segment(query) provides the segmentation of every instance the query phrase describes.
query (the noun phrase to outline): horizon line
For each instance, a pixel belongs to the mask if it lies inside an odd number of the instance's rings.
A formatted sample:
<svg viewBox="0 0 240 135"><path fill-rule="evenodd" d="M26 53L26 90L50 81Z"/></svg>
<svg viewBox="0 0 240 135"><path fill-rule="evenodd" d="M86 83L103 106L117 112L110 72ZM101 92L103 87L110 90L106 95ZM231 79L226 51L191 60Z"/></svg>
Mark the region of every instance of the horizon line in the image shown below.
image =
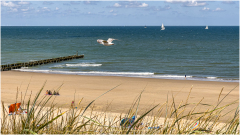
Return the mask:
<svg viewBox="0 0 240 135"><path fill-rule="evenodd" d="M92 27L90 26L99 27L105 26L110 27L127 27L132 26L143 27L147 26L148 27L154 27L158 26L156 27L161 27L161 25L26 25L28 26L24 25L1 25L1 27L6 26L12 26L10 27L14 26L12 27L17 26L22 26L26 27L31 26L41 26L39 27L45 26L47 27L52 26L57 26L55 27L62 26L71 26L75 27L73 26L77 26L84 27L82 26L86 27L84 26ZM164 25L165 27L168 26L240 26L238 25Z"/></svg>

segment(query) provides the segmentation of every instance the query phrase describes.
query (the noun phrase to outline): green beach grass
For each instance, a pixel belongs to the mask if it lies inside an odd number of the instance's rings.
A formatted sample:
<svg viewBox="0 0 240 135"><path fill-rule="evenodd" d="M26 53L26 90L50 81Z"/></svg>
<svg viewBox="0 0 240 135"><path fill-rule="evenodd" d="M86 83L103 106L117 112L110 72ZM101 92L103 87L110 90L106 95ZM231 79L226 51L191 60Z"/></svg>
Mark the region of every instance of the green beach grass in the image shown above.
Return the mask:
<svg viewBox="0 0 240 135"><path fill-rule="evenodd" d="M25 99L25 95L16 94L16 101L19 101L19 97L23 108L27 110L27 114L15 115L8 115L8 109L6 104L2 101L1 108L2 112L1 117L1 133L4 134L239 134L239 106L233 110L227 110L227 107L239 103L238 99L230 104L220 105L224 100L235 88L228 92L225 96L221 96L223 88L217 98L218 103L215 106L201 103L203 99L197 103L189 103L188 100L191 93L191 88L187 99L179 104L175 103L173 95L169 93L167 96L167 101L164 103L160 103L144 110L138 110L142 94L144 90L135 98L127 114L118 114L112 115L108 112L94 112L94 102L99 98L119 86L119 85L107 91L91 102L85 107L81 106L82 99L78 101L78 103L73 109L69 104L69 108L56 107L54 100L56 96L43 95L42 92L44 90L45 82L42 87L36 95L31 94L30 99ZM220 119L231 113L232 115L230 119L223 123L219 122ZM134 115L136 118L132 123L128 121L122 122L122 119L127 118L130 120ZM200 106L206 108L206 111L199 112L197 111ZM192 106L191 110L187 112L186 109L187 106ZM55 90L56 91L60 91L61 86ZM32 96L36 97L32 100L30 100ZM52 106L45 106L50 103ZM122 125L120 126L121 121Z"/></svg>

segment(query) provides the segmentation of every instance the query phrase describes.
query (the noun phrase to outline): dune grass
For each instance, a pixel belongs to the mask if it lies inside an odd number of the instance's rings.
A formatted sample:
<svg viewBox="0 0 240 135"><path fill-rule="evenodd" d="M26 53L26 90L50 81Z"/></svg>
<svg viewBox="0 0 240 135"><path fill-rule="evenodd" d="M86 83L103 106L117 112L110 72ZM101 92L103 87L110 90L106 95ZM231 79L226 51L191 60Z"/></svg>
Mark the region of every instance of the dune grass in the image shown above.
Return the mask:
<svg viewBox="0 0 240 135"><path fill-rule="evenodd" d="M236 87L231 90L228 94L221 98L222 89L218 97L218 102L216 106L201 103L203 99L196 103L188 103L189 96L191 93L191 88L187 99L179 104L175 104L175 99L173 95L167 94L167 102L157 104L140 114L138 109L142 94L144 90L134 100L127 114L121 114L109 117L109 112L100 112L96 113L93 109L94 103L97 99L118 87L119 85L107 91L91 102L85 107L81 106L82 98L74 108L69 107L68 109L60 107L56 107L56 103L54 103L55 96L41 96L46 82L45 82L33 100L30 100L33 95L31 94L29 99L25 100L26 92L23 100L21 92L21 98L22 108L27 108L27 114L15 115L8 115L8 109L3 101L1 108L2 112L1 125L1 133L4 134L208 134L206 133L215 134L239 134L239 106L233 110L227 110L227 107L239 103L238 100L232 102L228 104L222 105L221 104L224 100ZM219 119L233 112L235 112L233 116L225 123L220 124ZM132 123L127 121L122 125L120 127L121 120L126 117L130 120L134 115L136 118ZM207 108L206 111L201 112L195 111L201 106ZM191 110L187 112L185 108L189 106L193 106ZM19 95L17 91L16 98L16 102ZM61 85L60 87L54 91L60 91ZM226 113L223 113L224 109ZM45 106L50 104L50 106Z"/></svg>

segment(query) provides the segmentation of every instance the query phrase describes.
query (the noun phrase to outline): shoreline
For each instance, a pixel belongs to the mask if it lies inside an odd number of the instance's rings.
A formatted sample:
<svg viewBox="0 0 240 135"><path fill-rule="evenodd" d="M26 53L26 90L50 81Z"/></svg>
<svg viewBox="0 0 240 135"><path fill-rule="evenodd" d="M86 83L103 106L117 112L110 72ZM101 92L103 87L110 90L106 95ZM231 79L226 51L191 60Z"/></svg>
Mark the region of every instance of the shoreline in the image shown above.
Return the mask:
<svg viewBox="0 0 240 135"><path fill-rule="evenodd" d="M19 94L16 101L18 101L26 95L25 100L29 99L31 92L33 98L43 85L45 81L47 81L41 94L43 96L46 90L56 90L62 85L59 92L61 96L56 96L55 101L59 106L63 106L63 108L68 108L74 98L76 103L83 98L82 105L86 107L90 102L107 91L117 86L119 86L96 100L93 107L94 111L106 111L114 113L126 113L133 103L137 96L144 90L139 106L139 113L146 111L156 104L160 103L160 105L164 104L168 99L171 100L173 95L176 105L178 105L186 100L191 89L191 92L188 102L191 103L197 103L203 99L202 103L216 105L221 89L223 88L222 94L220 98L221 99L231 90L236 87L224 100L224 102L220 105L225 105L235 100L239 100L239 86L238 82L223 82L207 81L185 80L174 80L166 79L144 78L131 77L109 76L89 76L77 75L55 74L50 74L30 72L9 71L1 72L1 98L4 103L15 103L17 90ZM238 103L228 108L230 110L238 106ZM202 106L199 111L208 109L206 107ZM192 105L187 108L187 110L191 110ZM226 122L226 119L222 120Z"/></svg>
<svg viewBox="0 0 240 135"><path fill-rule="evenodd" d="M161 79L174 80L185 80L202 81L227 82L239 82L239 79L231 78L233 79L225 79L222 77L213 77L209 76L204 77L192 75L187 75L186 78L187 78L186 80L184 75L170 75L166 74L160 75L158 73L150 72L103 72L99 71L85 72L75 72L63 71L45 70L30 70L24 68L22 69L16 69L11 71L28 72L36 73L53 74L64 74L71 75L90 76L109 76L124 77L143 78ZM141 74L145 74L146 75L141 75Z"/></svg>

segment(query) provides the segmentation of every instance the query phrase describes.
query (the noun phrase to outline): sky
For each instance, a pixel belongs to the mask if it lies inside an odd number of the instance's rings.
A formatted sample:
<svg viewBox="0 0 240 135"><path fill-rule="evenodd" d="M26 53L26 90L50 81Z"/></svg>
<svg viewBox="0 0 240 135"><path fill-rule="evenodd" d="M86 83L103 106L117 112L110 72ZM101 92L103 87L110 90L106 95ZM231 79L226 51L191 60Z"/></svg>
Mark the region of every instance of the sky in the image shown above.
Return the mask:
<svg viewBox="0 0 240 135"><path fill-rule="evenodd" d="M239 26L239 0L231 1L211 1L189 0L176 0L142 1L129 0L123 1L116 0L108 1L63 1L59 0L51 1L21 1L13 0L7 1L1 0L1 26L146 26L159 26L163 24L166 26L202 26L206 25L211 26Z"/></svg>

